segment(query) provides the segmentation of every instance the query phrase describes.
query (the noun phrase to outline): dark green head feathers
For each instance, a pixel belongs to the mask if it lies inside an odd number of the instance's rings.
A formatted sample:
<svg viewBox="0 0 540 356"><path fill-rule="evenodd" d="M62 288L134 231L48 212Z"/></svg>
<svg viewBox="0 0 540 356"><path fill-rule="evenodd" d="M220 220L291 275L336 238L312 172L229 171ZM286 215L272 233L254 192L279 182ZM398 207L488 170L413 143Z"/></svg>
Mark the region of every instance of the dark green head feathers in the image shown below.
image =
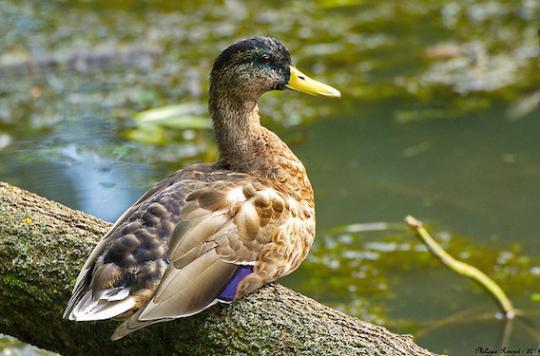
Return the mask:
<svg viewBox="0 0 540 356"><path fill-rule="evenodd" d="M257 92L259 95L270 90L283 90L288 82L290 77L290 73L291 57L285 46L275 39L268 37L255 37L249 39L241 40L233 44L227 48L220 54L216 60L211 73L211 87L215 87L218 85L226 85L229 89L244 88L245 92Z"/></svg>

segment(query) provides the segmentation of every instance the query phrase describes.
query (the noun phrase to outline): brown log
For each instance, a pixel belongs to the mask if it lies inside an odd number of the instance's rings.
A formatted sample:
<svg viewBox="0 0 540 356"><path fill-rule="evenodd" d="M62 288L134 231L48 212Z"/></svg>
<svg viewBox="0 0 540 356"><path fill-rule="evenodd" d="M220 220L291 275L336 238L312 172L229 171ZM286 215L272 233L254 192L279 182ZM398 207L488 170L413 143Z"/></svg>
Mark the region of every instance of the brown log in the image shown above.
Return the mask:
<svg viewBox="0 0 540 356"><path fill-rule="evenodd" d="M145 354L187 354L191 355L256 354L362 355L366 354L403 355L432 355L432 353L416 345L410 335L395 335L382 327L367 323L322 305L311 299L277 284L272 284L229 306L216 306L199 315L151 326L116 342L110 342L110 336L118 322L110 321L75 323L62 320L62 314L79 270L91 249L111 225L96 218L4 183L0 183L0 332L14 336L25 342L67 355L84 354Z"/></svg>

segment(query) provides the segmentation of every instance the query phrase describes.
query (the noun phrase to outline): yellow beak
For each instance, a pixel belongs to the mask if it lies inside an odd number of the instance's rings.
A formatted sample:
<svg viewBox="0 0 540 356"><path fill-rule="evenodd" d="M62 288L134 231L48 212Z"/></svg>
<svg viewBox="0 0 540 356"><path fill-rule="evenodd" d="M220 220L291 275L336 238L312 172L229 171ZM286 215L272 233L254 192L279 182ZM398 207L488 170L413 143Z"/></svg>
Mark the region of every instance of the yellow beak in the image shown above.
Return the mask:
<svg viewBox="0 0 540 356"><path fill-rule="evenodd" d="M294 67L290 65L290 77L289 81L286 86L287 88L301 92L307 93L313 95L317 95L329 97L341 97L341 93L336 89L330 86L312 79L307 76Z"/></svg>

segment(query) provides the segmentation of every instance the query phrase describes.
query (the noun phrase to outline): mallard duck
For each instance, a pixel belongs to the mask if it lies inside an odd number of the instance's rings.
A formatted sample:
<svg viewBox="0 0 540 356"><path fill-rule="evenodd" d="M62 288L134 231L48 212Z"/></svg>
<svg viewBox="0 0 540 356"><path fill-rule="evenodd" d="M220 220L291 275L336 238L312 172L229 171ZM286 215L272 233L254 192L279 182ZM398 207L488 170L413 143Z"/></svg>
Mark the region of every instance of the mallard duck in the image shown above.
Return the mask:
<svg viewBox="0 0 540 356"><path fill-rule="evenodd" d="M77 321L125 319L112 336L112 340L117 340L134 331L151 324L194 315L217 303L230 303L297 269L308 253L315 234L315 216L313 190L302 163L279 137L260 125L257 101L265 92L287 88L315 95L340 97L339 90L311 79L293 66L287 49L277 40L264 36L235 42L217 57L210 75L209 108L219 150L219 160L212 164L195 164L180 170L155 185L124 213L97 245L82 267L63 317Z"/></svg>

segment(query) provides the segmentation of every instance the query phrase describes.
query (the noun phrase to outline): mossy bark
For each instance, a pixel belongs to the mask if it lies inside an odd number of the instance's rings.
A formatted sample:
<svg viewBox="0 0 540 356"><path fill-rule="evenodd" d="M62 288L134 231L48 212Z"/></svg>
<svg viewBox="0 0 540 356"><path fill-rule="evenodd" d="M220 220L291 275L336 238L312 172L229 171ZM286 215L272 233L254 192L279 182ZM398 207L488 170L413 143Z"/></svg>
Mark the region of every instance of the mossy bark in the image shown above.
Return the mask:
<svg viewBox="0 0 540 356"><path fill-rule="evenodd" d="M245 298L228 306L217 306L197 316L151 326L113 343L109 339L118 322L111 321L78 323L63 321L62 314L79 270L92 248L111 225L101 220L4 183L0 183L0 333L8 334L40 347L67 355L107 353L136 355L167 354L213 355L234 354L333 354L337 355L390 354L430 355L431 353L417 346L410 336L396 335L381 327L369 324L324 306L311 299L277 284L272 284Z"/></svg>

